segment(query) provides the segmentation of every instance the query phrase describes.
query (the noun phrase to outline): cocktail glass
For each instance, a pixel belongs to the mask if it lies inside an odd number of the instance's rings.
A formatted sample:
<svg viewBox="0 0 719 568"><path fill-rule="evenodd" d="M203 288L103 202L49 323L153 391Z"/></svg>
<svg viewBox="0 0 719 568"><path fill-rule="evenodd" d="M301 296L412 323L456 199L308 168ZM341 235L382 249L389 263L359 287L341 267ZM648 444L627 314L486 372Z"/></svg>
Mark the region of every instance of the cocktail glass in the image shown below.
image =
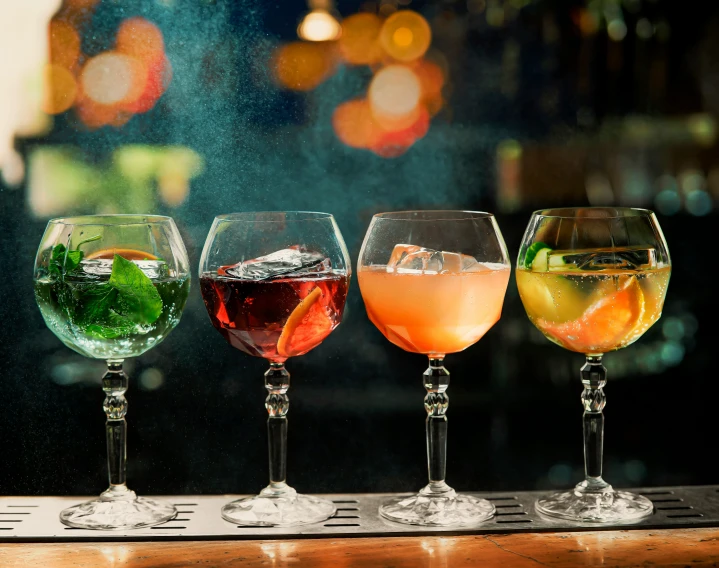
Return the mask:
<svg viewBox="0 0 719 568"><path fill-rule="evenodd" d="M536 507L541 514L580 522L601 523L635 522L653 513L653 504L645 497L613 489L602 477L602 463L606 370L602 363L603 354L628 346L644 334L660 317L671 272L669 252L657 219L651 211L628 208L567 208L537 211L532 216L524 236L517 263L516 279L521 298L530 320L548 339L566 349L586 355L586 362L581 369L584 439L585 479L572 490L537 500Z"/></svg>
<svg viewBox="0 0 719 568"><path fill-rule="evenodd" d="M270 526L292 526L321 522L336 512L334 504L326 499L299 494L286 483L287 414L289 406L287 391L290 385L290 375L284 365L288 358L305 354L323 341L341 322L350 278L349 257L339 229L331 214L311 212L262 212L223 215L216 217L205 243L200 264L201 291L212 324L232 346L248 354L268 360L269 368L265 375L266 398L270 483L259 495L234 501L222 507L222 518L239 525Z"/></svg>
<svg viewBox="0 0 719 568"><path fill-rule="evenodd" d="M56 219L48 223L36 257L34 276L35 297L48 327L67 346L84 356L107 361L108 369L101 382L106 396L102 407L107 416L106 429L108 463L110 487L98 498L63 510L59 519L66 525L77 528L108 530L122 530L153 526L173 518L178 513L172 504L140 497L126 486L126 421L128 377L122 370L123 359L138 356L159 344L179 322L188 295L190 284L187 253L174 221L168 217L145 215L94 215Z"/></svg>
<svg viewBox="0 0 719 568"><path fill-rule="evenodd" d="M390 342L409 352L425 354L430 360L424 376L429 484L414 496L397 498L381 506L379 512L384 518L401 523L430 526L459 526L476 524L493 516L496 508L486 500L456 493L445 481L449 373L444 366L445 355L464 350L478 341L499 320L510 273L510 268L505 245L494 216L488 213L465 211L408 211L374 215L366 234L358 262L358 278L368 317Z"/></svg>

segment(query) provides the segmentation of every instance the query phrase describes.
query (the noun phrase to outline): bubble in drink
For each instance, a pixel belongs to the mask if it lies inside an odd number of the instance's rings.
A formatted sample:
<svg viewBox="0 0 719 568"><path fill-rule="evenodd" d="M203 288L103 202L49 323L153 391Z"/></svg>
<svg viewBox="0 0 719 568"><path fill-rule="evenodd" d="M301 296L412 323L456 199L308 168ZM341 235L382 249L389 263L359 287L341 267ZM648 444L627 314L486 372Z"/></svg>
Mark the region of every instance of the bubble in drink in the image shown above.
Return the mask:
<svg viewBox="0 0 719 568"><path fill-rule="evenodd" d="M299 246L289 247L264 256L238 263L229 267L224 268L224 272L230 276L246 280L259 281L282 277L292 277L329 272L331 268L331 260L321 253L301 250Z"/></svg>

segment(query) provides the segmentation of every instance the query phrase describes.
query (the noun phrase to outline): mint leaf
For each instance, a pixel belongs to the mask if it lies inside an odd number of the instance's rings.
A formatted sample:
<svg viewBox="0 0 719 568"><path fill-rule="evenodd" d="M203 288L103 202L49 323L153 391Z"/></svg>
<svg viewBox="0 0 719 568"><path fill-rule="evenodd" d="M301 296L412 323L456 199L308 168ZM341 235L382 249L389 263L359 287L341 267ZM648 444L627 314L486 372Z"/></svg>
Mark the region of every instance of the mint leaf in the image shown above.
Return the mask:
<svg viewBox="0 0 719 568"><path fill-rule="evenodd" d="M84 255L82 251L78 250L68 252L66 246L59 244L52 248L48 269L49 273L61 276L76 269L79 265Z"/></svg>
<svg viewBox="0 0 719 568"><path fill-rule="evenodd" d="M135 329L135 324L127 318L116 313L113 309L109 309L104 316L102 321L90 324L85 326L84 331L90 335L95 337L107 339L112 339L129 335Z"/></svg>
<svg viewBox="0 0 719 568"><path fill-rule="evenodd" d="M106 317L117 297L117 291L108 283L87 286L78 295L75 311L75 320L78 325L88 324L103 321Z"/></svg>
<svg viewBox="0 0 719 568"><path fill-rule="evenodd" d="M115 254L110 278L108 284L118 292L112 307L117 314L124 317L137 324L148 325L154 323L159 317L163 308L162 300L157 290L152 283L151 279L134 263L120 256Z"/></svg>

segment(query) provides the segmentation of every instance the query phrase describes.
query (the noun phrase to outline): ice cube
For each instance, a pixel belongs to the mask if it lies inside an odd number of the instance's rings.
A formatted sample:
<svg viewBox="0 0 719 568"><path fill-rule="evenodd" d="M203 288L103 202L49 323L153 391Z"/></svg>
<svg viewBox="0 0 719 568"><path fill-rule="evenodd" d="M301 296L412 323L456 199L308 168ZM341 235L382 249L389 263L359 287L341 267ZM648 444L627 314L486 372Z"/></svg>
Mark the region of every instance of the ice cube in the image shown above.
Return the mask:
<svg viewBox="0 0 719 568"><path fill-rule="evenodd" d="M225 272L231 276L248 280L260 281L285 276L292 277L325 272L331 270L331 261L323 253L303 251L298 246L280 250L264 256L238 263L225 269Z"/></svg>
<svg viewBox="0 0 719 568"><path fill-rule="evenodd" d="M388 263L388 271L396 271L401 273L418 272L429 274L446 273L473 272L485 269L473 256L458 253L439 251L414 245L396 244L393 250Z"/></svg>
<svg viewBox="0 0 719 568"><path fill-rule="evenodd" d="M656 268L657 264L656 257L656 249L649 247L615 247L617 248L573 250L556 250L548 252L547 261L547 271L579 270L586 271L611 269L626 270L635 270Z"/></svg>
<svg viewBox="0 0 719 568"><path fill-rule="evenodd" d="M80 265L83 275L95 279L102 279L109 278L112 271L113 259L102 258L98 259L85 259L81 261ZM169 270L167 264L161 260L132 260L142 271L145 275L154 280L165 278L169 276Z"/></svg>

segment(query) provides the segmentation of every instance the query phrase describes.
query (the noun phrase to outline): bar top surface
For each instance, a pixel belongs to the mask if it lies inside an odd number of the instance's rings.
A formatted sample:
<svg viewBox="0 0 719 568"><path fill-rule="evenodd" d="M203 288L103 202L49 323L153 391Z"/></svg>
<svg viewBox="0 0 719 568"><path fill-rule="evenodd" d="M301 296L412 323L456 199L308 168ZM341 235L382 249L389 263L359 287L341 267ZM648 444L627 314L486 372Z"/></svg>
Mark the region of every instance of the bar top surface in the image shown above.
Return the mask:
<svg viewBox="0 0 719 568"><path fill-rule="evenodd" d="M694 529L632 530L585 532L502 534L466 536L421 536L413 537L227 541L59 543L0 543L0 564L1 568L30 567L58 568L83 567L142 568L177 568L189 566L216 567L296 567L300 566L370 568L452 568L466 566L536 567L541 566L568 568L591 566L719 566L719 528L698 528Z"/></svg>

